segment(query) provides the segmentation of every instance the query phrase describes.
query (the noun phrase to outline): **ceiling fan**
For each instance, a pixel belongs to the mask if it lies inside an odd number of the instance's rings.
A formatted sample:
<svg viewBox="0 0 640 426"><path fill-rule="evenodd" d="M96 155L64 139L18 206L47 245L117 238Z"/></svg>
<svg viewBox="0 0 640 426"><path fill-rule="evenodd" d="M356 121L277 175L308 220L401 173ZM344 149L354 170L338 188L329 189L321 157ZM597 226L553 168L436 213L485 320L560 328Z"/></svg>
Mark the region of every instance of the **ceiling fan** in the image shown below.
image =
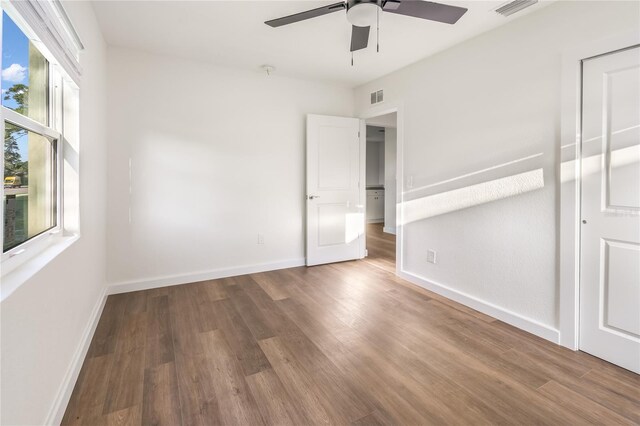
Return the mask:
<svg viewBox="0 0 640 426"><path fill-rule="evenodd" d="M346 10L347 18L352 25L351 52L366 48L368 43L370 27L378 22L379 12L386 12L430 20L450 24L454 24L467 12L467 8L420 0L347 0L343 2L336 3L265 22L269 26L278 27L317 17L338 11Z"/></svg>

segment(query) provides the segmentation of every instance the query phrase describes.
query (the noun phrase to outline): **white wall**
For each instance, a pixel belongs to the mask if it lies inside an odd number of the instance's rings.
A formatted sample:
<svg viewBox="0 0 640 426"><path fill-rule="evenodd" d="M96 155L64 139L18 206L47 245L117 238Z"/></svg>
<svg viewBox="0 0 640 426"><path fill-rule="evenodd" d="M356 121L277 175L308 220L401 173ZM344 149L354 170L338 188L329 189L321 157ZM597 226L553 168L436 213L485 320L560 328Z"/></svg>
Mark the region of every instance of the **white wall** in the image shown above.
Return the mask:
<svg viewBox="0 0 640 426"><path fill-rule="evenodd" d="M379 169L378 176L378 181L380 185L384 185L385 179L385 146L384 141L383 141L379 143L379 152L378 171Z"/></svg>
<svg viewBox="0 0 640 426"><path fill-rule="evenodd" d="M366 156L366 186L384 186L385 177L385 151L384 153L385 148L384 141L367 141Z"/></svg>
<svg viewBox="0 0 640 426"><path fill-rule="evenodd" d="M192 281L195 273L205 277L223 269L262 265L267 268L289 262L300 263L304 257L305 188L305 118L307 113L353 116L354 102L352 89L255 72L231 69L117 48L108 48L109 101L108 278L111 283ZM264 233L264 245L258 245L258 233Z"/></svg>
<svg viewBox="0 0 640 426"><path fill-rule="evenodd" d="M369 108L369 93L374 89L384 89L386 103L401 103L404 114L404 199L409 210L414 199L437 200L441 207L476 204L484 199L499 198L536 184L536 175L518 179L508 177L522 172L543 169L545 187L518 195L428 218L423 217L426 211L422 207L410 212L411 222L405 224L403 245L405 270L419 281L442 284L455 292L479 300L482 304L521 318L521 322L555 330L558 325L557 247L558 243L558 177L560 141L561 67L562 53L580 44L640 27L640 2L559 2L385 77L357 88L356 103L359 114ZM435 265L426 262L427 249L437 250L439 262ZM468 187L474 184L505 177L494 186ZM484 172L479 171L508 162L523 159L517 163ZM445 181L473 172L477 174L451 182ZM466 187L468 192L447 192Z"/></svg>
<svg viewBox="0 0 640 426"><path fill-rule="evenodd" d="M3 301L0 310L2 340L1 351L1 424L44 424L68 372L94 309L100 302L105 286L105 271L106 149L105 126L106 64L105 45L97 25L91 5L87 2L66 2L65 6L86 48L82 55L83 74L81 87L80 148L80 208L82 231L81 238Z"/></svg>
<svg viewBox="0 0 640 426"><path fill-rule="evenodd" d="M384 152L384 175L385 199L384 228L385 232L395 233L396 229L396 222L397 184L396 179L397 157L397 128L386 127L385 131Z"/></svg>

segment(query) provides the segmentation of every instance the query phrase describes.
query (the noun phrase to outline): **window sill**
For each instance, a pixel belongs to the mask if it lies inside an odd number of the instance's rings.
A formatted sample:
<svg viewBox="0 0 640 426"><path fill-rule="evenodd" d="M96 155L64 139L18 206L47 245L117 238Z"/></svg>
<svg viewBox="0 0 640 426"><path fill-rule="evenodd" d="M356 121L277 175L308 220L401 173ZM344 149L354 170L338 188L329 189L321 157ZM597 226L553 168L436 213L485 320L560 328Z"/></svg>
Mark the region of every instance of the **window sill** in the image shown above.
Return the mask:
<svg viewBox="0 0 640 426"><path fill-rule="evenodd" d="M5 268L5 262L3 262L2 267L0 290L0 302L5 300L8 297L24 283L32 277L79 239L80 235L71 235L52 238L50 243L40 250L34 253L29 257L24 259L20 259L20 263L9 268Z"/></svg>

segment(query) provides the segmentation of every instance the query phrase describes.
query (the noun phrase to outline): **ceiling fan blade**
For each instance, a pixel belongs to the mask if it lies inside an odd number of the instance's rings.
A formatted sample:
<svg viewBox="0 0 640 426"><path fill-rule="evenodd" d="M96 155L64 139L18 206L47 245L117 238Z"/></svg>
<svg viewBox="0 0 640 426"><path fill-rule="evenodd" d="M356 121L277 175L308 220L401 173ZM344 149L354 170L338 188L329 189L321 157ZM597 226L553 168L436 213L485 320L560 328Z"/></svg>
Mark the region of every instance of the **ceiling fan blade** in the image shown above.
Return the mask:
<svg viewBox="0 0 640 426"><path fill-rule="evenodd" d="M387 11L394 10L398 9L400 5L401 1L399 0L387 0L383 2L383 10Z"/></svg>
<svg viewBox="0 0 640 426"><path fill-rule="evenodd" d="M461 7L420 0L388 0L384 3L383 10L386 12L410 16L450 24L454 24L466 13L468 9Z"/></svg>
<svg viewBox="0 0 640 426"><path fill-rule="evenodd" d="M367 47L369 38L370 31L370 27L359 27L354 25L352 28L351 46L350 51L353 52Z"/></svg>
<svg viewBox="0 0 640 426"><path fill-rule="evenodd" d="M267 21L264 23L272 27L278 27L305 20L317 17L337 11L343 10L347 7L344 2L340 2L314 9L280 18Z"/></svg>

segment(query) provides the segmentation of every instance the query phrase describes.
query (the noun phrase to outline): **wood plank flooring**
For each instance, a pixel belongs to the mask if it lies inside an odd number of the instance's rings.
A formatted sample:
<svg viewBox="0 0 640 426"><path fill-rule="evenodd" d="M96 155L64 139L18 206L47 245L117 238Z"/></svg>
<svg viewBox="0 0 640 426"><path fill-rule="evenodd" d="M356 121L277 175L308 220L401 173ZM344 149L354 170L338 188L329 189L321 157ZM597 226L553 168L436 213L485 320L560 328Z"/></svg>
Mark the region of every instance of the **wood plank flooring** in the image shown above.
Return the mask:
<svg viewBox="0 0 640 426"><path fill-rule="evenodd" d="M393 273L393 237L369 230L369 260L269 272L118 295L109 297L62 422L66 425L305 425L328 424L380 425L393 424L555 424L640 424L640 377L584 353L570 351L396 278Z"/></svg>
<svg viewBox="0 0 640 426"><path fill-rule="evenodd" d="M383 232L383 223L375 223L373 224L367 224L367 230L366 237L368 256L363 260L372 265L386 270L395 274L396 264L395 260L396 256L396 239L395 235Z"/></svg>

